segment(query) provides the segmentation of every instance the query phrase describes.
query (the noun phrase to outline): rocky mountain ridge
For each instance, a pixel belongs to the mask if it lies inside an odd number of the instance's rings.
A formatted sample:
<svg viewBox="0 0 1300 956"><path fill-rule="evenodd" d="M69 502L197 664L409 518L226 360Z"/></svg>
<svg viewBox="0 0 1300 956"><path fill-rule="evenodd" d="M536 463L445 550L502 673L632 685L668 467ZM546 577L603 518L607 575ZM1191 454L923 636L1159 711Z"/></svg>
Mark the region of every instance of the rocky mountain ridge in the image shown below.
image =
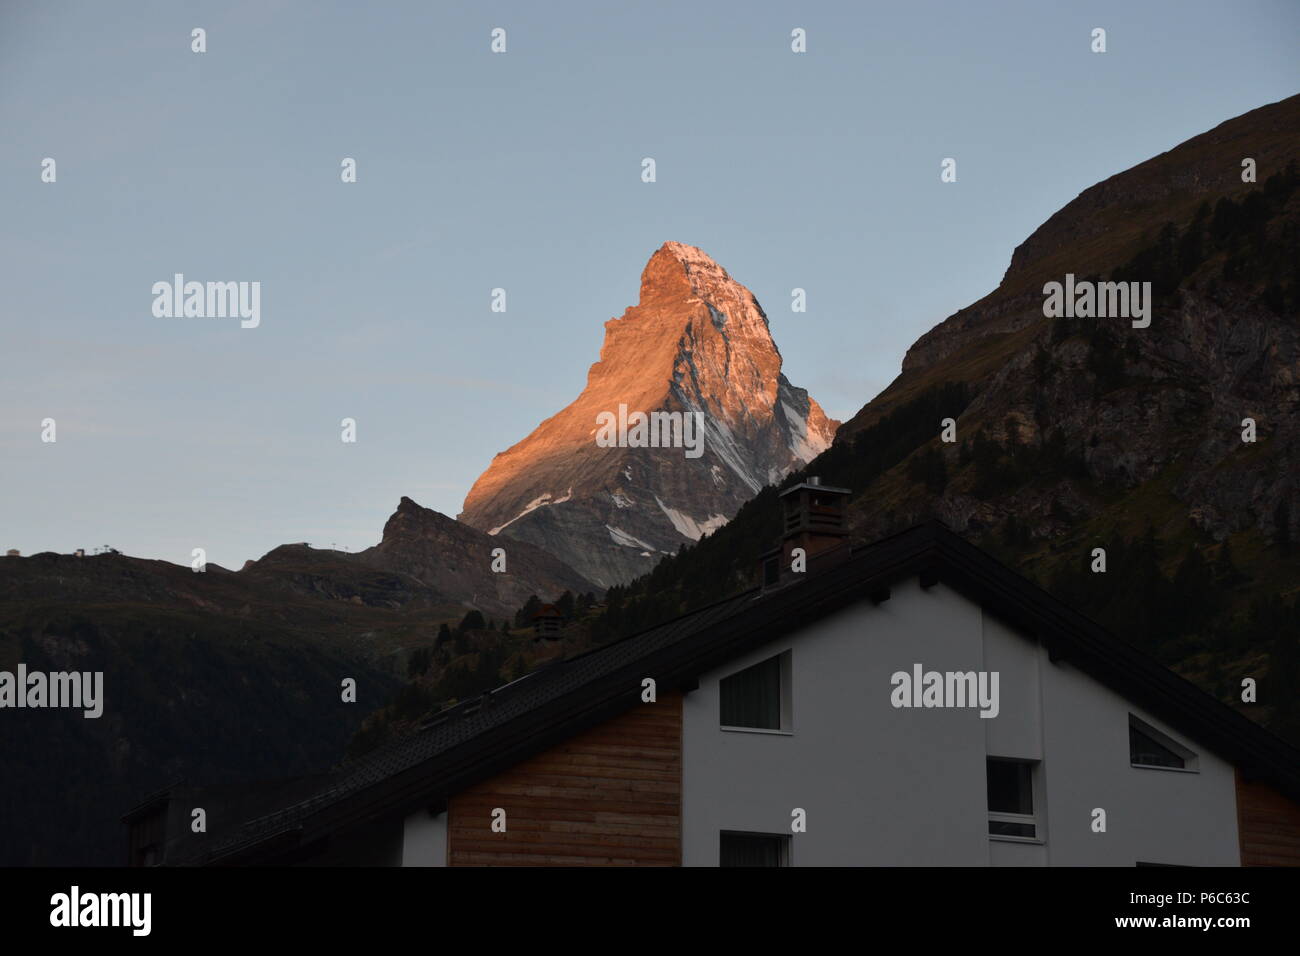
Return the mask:
<svg viewBox="0 0 1300 956"><path fill-rule="evenodd" d="M605 323L606 338L582 392L569 406L542 422L529 436L498 455L469 491L460 520L491 534L539 545L603 586L626 581L650 569L662 557L722 526L749 497L828 447L839 424L827 418L814 399L785 379L767 317L752 294L700 248L670 241L656 250L643 271L638 305ZM701 429L699 448L691 447L689 431L678 441L638 446L634 417L638 413L689 426L694 415ZM600 427L616 420L620 444L601 446Z"/></svg>

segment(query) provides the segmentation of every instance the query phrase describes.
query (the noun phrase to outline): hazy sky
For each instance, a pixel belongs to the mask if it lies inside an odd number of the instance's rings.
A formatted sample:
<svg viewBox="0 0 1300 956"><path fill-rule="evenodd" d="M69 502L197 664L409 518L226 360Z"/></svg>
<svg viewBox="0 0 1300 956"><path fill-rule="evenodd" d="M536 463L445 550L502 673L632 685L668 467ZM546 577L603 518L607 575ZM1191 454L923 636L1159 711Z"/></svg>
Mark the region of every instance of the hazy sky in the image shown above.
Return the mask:
<svg viewBox="0 0 1300 956"><path fill-rule="evenodd" d="M907 347L923 332L996 286L1017 243L1083 189L1229 118L1297 92L1298 3L872 3L646 2L348 3L0 2L0 483L0 548L65 551L108 543L127 553L188 564L194 546L229 568L290 540L357 550L374 544L402 494L453 516L489 460L578 395L603 338L602 323L636 302L640 270L667 239L699 245L755 293L769 315L788 378L845 419L892 380ZM261 326L242 330L238 319L153 317L151 285L180 273L193 280L261 282ZM358 183L340 183L342 158L358 160ZM958 182L939 182L942 158L957 158ZM1090 53L1091 28L1107 29L1107 53ZM507 30L507 54L488 51L493 27ZM808 312L790 312L790 289L807 289ZM492 288L508 290L508 312L490 312ZM342 418L357 419L358 442L339 441ZM793 28L807 30L808 53L790 52ZM192 28L207 30L207 53L191 53ZM641 182L641 158L656 159L657 183ZM40 182L43 158L56 159L57 183ZM57 442L41 442L42 419L57 420Z"/></svg>

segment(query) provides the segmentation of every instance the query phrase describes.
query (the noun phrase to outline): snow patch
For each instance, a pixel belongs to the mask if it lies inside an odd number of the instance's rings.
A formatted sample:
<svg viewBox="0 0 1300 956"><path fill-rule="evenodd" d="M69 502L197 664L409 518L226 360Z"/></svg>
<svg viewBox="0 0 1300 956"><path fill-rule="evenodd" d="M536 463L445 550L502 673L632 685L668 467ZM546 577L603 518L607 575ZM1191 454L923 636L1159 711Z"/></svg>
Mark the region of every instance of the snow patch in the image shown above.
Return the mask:
<svg viewBox="0 0 1300 956"><path fill-rule="evenodd" d="M740 479L756 494L765 484L752 475L744 463L744 455L726 423L717 417L706 417L706 433L710 433L705 445L706 449L710 450L735 472Z"/></svg>
<svg viewBox="0 0 1300 956"><path fill-rule="evenodd" d="M507 522L488 531L488 535L496 535L511 524L535 510L541 507L563 503L569 501L572 497L572 486L563 497L555 498L548 492L534 499L520 512Z"/></svg>
<svg viewBox="0 0 1300 956"><path fill-rule="evenodd" d="M697 521L688 515L667 506L655 495L656 501L660 508L670 520L677 531L684 536L696 541L727 523L727 519L721 515L713 515L702 521Z"/></svg>
<svg viewBox="0 0 1300 956"><path fill-rule="evenodd" d="M782 397L780 403L789 428L789 447L793 455L802 463L807 463L830 447L832 441L821 434L811 433L808 415L800 411Z"/></svg>
<svg viewBox="0 0 1300 956"><path fill-rule="evenodd" d="M649 551L655 551L654 546L642 541L622 530L605 524L606 531L608 531L612 540L617 544L621 546L641 549Z"/></svg>

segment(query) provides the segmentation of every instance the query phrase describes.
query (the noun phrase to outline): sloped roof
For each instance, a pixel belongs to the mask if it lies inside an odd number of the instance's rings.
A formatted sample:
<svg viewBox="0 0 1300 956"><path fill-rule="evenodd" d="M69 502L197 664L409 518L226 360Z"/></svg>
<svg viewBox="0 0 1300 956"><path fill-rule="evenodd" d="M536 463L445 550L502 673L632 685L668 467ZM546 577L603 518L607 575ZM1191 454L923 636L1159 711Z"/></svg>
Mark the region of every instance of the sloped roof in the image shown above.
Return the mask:
<svg viewBox="0 0 1300 956"><path fill-rule="evenodd" d="M452 794L639 703L642 678L654 677L660 690L691 687L698 675L834 611L870 596L880 597L890 584L921 574L923 584L941 581L1045 645L1054 661L1064 659L1233 763L1249 778L1265 780L1293 799L1300 800L1300 752L1055 598L935 521L915 527L856 551L840 565L782 587L741 593L646 631L544 667L526 677L437 714L415 732L343 767L311 796L251 820L212 842L188 863L259 863L343 830L424 807L440 808Z"/></svg>

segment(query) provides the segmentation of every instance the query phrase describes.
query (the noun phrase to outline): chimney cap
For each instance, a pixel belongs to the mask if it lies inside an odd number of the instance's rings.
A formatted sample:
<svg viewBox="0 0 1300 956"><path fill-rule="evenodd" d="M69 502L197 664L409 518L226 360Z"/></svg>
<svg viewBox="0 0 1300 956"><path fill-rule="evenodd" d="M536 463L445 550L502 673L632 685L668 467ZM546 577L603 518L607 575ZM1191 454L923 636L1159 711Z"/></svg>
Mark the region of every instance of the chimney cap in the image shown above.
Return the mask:
<svg viewBox="0 0 1300 956"><path fill-rule="evenodd" d="M820 484L820 478L813 476L804 481L780 492L779 497L785 497L801 489L810 489L819 492L844 495L850 495L851 489Z"/></svg>

